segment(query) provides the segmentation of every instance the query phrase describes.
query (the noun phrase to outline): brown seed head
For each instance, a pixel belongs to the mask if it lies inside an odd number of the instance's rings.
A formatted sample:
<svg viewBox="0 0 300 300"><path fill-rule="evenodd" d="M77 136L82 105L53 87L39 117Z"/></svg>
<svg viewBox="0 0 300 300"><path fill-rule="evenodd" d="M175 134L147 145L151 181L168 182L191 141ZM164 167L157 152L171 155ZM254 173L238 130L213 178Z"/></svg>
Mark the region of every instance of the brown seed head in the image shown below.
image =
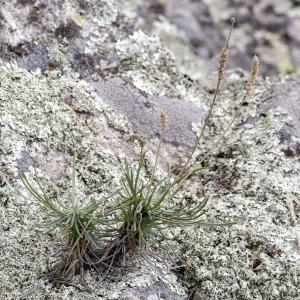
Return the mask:
<svg viewBox="0 0 300 300"><path fill-rule="evenodd" d="M218 73L219 80L222 80L224 77L224 73L227 60L228 56L229 43L230 41L231 35L233 31L235 22L235 18L233 16L231 19L231 28L228 36L227 39L225 46L222 50L220 56L219 62Z"/></svg>
<svg viewBox="0 0 300 300"><path fill-rule="evenodd" d="M225 68L227 60L228 54L228 47L224 47L221 52L219 62L218 74L219 80L223 79L224 75Z"/></svg>
<svg viewBox="0 0 300 300"><path fill-rule="evenodd" d="M246 86L246 95L249 96L252 94L253 88L256 82L258 74L259 68L259 60L257 56L255 55L254 55L252 60L251 71L249 79Z"/></svg>
<svg viewBox="0 0 300 300"><path fill-rule="evenodd" d="M168 117L165 111L163 110L161 111L160 120L160 124L162 129L165 130L167 126L168 121Z"/></svg>

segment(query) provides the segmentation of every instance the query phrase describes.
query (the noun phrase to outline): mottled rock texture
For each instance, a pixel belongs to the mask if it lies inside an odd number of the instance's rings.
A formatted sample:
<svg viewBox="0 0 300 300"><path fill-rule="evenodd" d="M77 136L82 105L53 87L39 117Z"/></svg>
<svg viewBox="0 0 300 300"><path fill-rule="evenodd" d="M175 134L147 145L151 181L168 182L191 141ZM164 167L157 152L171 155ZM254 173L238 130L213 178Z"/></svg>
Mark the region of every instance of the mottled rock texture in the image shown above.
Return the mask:
<svg viewBox="0 0 300 300"><path fill-rule="evenodd" d="M299 41L300 37L299 28L300 6L298 1L288 0L284 1L278 0L216 0L204 1L182 0L142 0L133 2L139 7L138 12L142 17L145 28L158 34L162 37L167 37L173 52L179 54L175 46L181 38L186 46L180 50L185 54L189 51L201 59L204 65L211 64L210 59L216 57L226 38L228 22L232 16L236 18L238 29L233 40L233 46L231 52L231 67L245 68L248 61L255 52L266 62L261 66L261 73L266 75L290 72L299 72ZM186 55L178 55L177 59L184 63L190 63ZM169 25L162 30L157 28L159 23ZM178 28L176 35L172 27Z"/></svg>
<svg viewBox="0 0 300 300"><path fill-rule="evenodd" d="M207 170L187 180L181 193L185 202L191 205L209 195L209 208L205 216L210 222L235 221L236 225L221 227L188 227L170 229L171 247L188 264L175 273L157 257L151 257L151 263L132 257L127 268L116 268L104 279L90 271L86 272L86 281L91 291L87 293L81 285L55 287L44 278L56 249L59 232L45 235L42 226L44 216L40 208L25 190L19 179L18 170L31 172L34 163L50 195L67 198L71 182L71 157L76 153L77 189L81 198L99 201L120 182L121 175L119 161L123 156L136 161L138 147L127 139L133 133L144 134L149 140L149 165L151 163L157 142L160 109L166 110L169 116L169 126L162 149L162 157L159 163L160 173L164 174L167 164L173 170L186 157L206 114L215 82L215 76L197 81L192 79L196 66L201 66L201 61L191 54L174 28L178 44L186 51L187 63L178 64L165 41L142 31L133 17L132 9L138 1L127 2L112 0L1 1L0 26L0 241L0 299L186 299L190 296L196 299L299 299L300 261L294 227L286 201L295 201L295 214L299 218L300 182L300 122L299 75L260 79L228 137L205 162ZM231 119L235 106L242 97L246 79L246 72L232 71L227 73L205 138L194 158L196 162ZM158 32L164 32L169 25L163 22L156 24Z"/></svg>

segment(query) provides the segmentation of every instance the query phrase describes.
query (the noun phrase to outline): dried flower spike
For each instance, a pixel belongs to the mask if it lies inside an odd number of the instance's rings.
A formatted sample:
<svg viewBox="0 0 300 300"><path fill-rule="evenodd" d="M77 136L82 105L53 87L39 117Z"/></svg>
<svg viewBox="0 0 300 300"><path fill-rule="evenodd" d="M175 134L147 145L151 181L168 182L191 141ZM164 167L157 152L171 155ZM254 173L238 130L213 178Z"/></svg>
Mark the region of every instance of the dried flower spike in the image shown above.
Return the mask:
<svg viewBox="0 0 300 300"><path fill-rule="evenodd" d="M253 88L256 82L258 74L259 66L259 60L257 56L255 55L254 55L252 60L251 71L249 79L246 86L246 96L250 96L252 94Z"/></svg>
<svg viewBox="0 0 300 300"><path fill-rule="evenodd" d="M227 60L228 55L227 51L228 53L228 48L226 47L224 47L221 52L220 56L218 72L218 76L220 80L224 78L224 72Z"/></svg>
<svg viewBox="0 0 300 300"><path fill-rule="evenodd" d="M168 122L168 118L167 113L163 110L161 111L160 120L160 124L162 129L165 130L167 126Z"/></svg>
<svg viewBox="0 0 300 300"><path fill-rule="evenodd" d="M224 77L224 72L228 56L229 40L230 42L231 35L234 28L235 20L236 19L232 17L231 20L231 27L226 43L225 47L222 50L220 55L218 71L218 76L219 80L222 80Z"/></svg>

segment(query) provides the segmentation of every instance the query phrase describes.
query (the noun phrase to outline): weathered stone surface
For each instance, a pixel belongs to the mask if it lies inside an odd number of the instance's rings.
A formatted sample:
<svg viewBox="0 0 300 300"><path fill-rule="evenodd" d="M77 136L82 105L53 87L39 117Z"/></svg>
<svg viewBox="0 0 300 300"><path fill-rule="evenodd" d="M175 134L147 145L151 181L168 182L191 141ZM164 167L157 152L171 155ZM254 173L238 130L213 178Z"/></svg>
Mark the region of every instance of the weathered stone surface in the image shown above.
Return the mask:
<svg viewBox="0 0 300 300"><path fill-rule="evenodd" d="M261 73L265 75L292 72L299 72L299 61L294 54L299 46L299 4L292 0L255 0L251 1L229 0L198 1L188 0L163 0L142 0L133 2L138 8L136 13L140 18L145 28L151 32L156 32L163 40L166 36L167 46L173 53L177 52L172 44L183 37L185 46L191 51L188 57L195 55L202 61L201 73L208 68L211 60L217 56L226 38L231 17L235 17L238 26L232 39L231 59L229 63L232 68L246 68L248 61L254 53L267 58L268 62L261 65ZM173 31L165 31L170 25L178 28L176 37ZM283 52L278 56L279 48L284 48ZM156 31L158 23L161 28L160 32ZM195 70L191 68L190 72L195 75ZM184 59L188 51L184 50ZM270 32L272 37L274 41L270 40ZM177 60L183 62L182 57ZM196 76L200 76L200 71Z"/></svg>
<svg viewBox="0 0 300 300"><path fill-rule="evenodd" d="M159 135L160 131L160 113L163 109L168 115L169 124L164 136L165 142L171 143L177 145L191 146L196 142L196 137L192 130L191 124L201 121L205 115L205 111L201 109L195 104L178 99L168 98L164 96L151 96L145 97L137 90L126 86L123 81L117 78L113 78L106 81L102 80L92 84L101 98L106 102L116 111L126 116L134 127L135 131L144 135L149 139Z"/></svg>
<svg viewBox="0 0 300 300"><path fill-rule="evenodd" d="M286 202L291 199L295 204L295 214L299 217L300 186L299 182L300 158L299 76L289 76L273 79L261 79L226 141L216 149L205 163L208 167L206 171L189 179L183 188L184 201L195 204L204 194L210 197L210 205L205 217L212 222L236 221L236 225L221 227L189 227L170 230L169 235L175 237L170 245L188 264L177 273L171 271L154 256L151 264L137 258L131 258L128 268L115 268L105 280L88 271L85 279L93 292L89 293L76 286L53 287L43 276L47 269L47 258L52 257L56 250L54 241L57 235L44 235L41 226L44 217L39 207L26 192L18 176L19 169L31 171L34 162L49 193L67 198L71 182L71 156L76 154L77 187L79 196L100 201L106 193L119 183L121 175L118 160L125 156L134 161L139 149L126 138L132 133L142 133L148 136L151 162L157 141L160 108L169 113L169 126L163 146L160 167L167 163L173 167L186 155L195 138L194 132L201 125L210 100L211 82L190 80L181 70L189 70L194 75L193 65L187 63L182 69L159 38L147 35L129 18L118 12L118 7L126 7L128 14L132 3L111 0L99 1L5 1L0 16L1 59L0 64L0 199L0 299L83 299L188 299L188 289L195 292L195 299L295 299L299 298L300 262L293 225ZM245 83L244 72L228 73L203 143L197 151L195 159L205 151L230 120L235 106L241 98ZM195 56L190 56L191 61L199 62ZM9 33L14 24L16 30Z"/></svg>
<svg viewBox="0 0 300 300"><path fill-rule="evenodd" d="M34 299L64 297L95 299L102 297L106 299L120 299L124 291L132 291L136 296L152 294L158 290L168 295L169 299L179 299L186 293L174 274L168 273L165 266L158 267L157 262L153 261L165 276L161 279L143 262L134 261L127 269L115 270L112 278L100 283L94 274L87 274L87 282L94 292L90 294L71 287L63 287L59 290L51 287L43 277L43 273L47 268L46 257L53 253L52 238L42 235L42 230L39 225L42 221L40 209L23 189L18 174L19 169L32 171L33 161L44 178L48 189L62 197L68 197L67 191L70 187L70 154L77 153L76 168L79 168L78 189L79 195L100 200L106 192L117 183L120 177L120 170L115 160L116 154L124 156L132 147L114 127L130 132L130 127L125 117L121 117L108 108L97 95L92 92L87 83L71 76L63 76L50 71L46 76L36 72L30 73L13 65L1 63L0 111L1 133L0 158L1 164L1 198L0 207L3 221L1 225L1 264L0 289L4 299L14 299L27 294ZM98 121L106 122L111 122L108 137ZM113 140L108 142L104 139Z"/></svg>
<svg viewBox="0 0 300 300"><path fill-rule="evenodd" d="M204 299L236 298L241 299L267 299L268 297L281 299L299 297L299 291L296 285L300 275L298 267L300 256L297 246L296 236L286 202L290 200L295 202L297 214L299 214L299 155L293 150L293 155L286 155L286 149L294 149L294 144L300 142L295 129L298 128L298 109L290 110L294 101L299 103L299 98L294 96L294 88L286 89L295 85L300 80L285 78L279 82L271 83L267 81L261 82L254 95L245 110L244 122L239 123L228 139L226 146L222 146L210 162L216 165L217 171L210 172L204 176L205 183L203 193L213 198L210 210L211 214L217 216L230 216L230 220L236 220L237 224L228 229L206 229L200 228L195 231L188 231L179 238L182 243L182 248L193 263L193 267L188 273L189 278L194 281L199 295ZM283 141L280 133L288 134L288 138ZM195 245L194 240L202 241ZM228 98L234 97L229 93Z"/></svg>
<svg viewBox="0 0 300 300"><path fill-rule="evenodd" d="M283 109L286 113L290 120L280 129L279 133L280 140L285 147L284 147L283 151L286 156L294 156L298 157L300 154L300 146L299 142L300 136L300 110L299 101L300 85L299 87L300 75L295 75L287 81L283 82L279 82L274 85L268 101L262 105L260 112L262 114L268 114L269 110L279 109Z"/></svg>

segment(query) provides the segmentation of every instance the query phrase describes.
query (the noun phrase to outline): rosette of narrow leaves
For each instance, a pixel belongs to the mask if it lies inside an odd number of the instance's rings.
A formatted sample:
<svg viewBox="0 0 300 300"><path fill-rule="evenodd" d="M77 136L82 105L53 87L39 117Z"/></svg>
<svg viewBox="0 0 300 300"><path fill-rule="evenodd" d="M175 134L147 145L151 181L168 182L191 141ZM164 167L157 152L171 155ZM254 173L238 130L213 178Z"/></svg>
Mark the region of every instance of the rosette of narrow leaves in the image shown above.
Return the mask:
<svg viewBox="0 0 300 300"><path fill-rule="evenodd" d="M76 274L80 274L80 279L84 285L83 274L84 269L91 267L98 270L100 266L94 262L98 260L99 244L97 239L96 226L104 222L99 211L99 204L92 202L86 203L83 201L77 201L75 197L75 184L73 185L72 196L67 203L47 196L42 187L38 178L35 172L35 177L36 187L29 181L25 173L21 173L21 179L24 185L40 206L47 220L43 226L47 228L47 232L52 232L58 228L60 231L60 235L65 245L59 251L60 256L59 261L49 275L51 280L58 282L72 282ZM75 181L73 175L73 181Z"/></svg>
<svg viewBox="0 0 300 300"><path fill-rule="evenodd" d="M122 186L118 191L118 204L109 208L107 212L110 215L113 226L108 230L110 235L108 245L102 253L101 262L106 264L109 267L117 263L125 264L127 254L131 250L140 250L144 249L158 238L164 240L165 238L164 230L176 226L183 226L200 224L207 225L202 219L208 199L207 197L193 207L189 207L181 201L177 203L173 202L172 196L181 183L179 180L172 182L170 174L158 181L152 181L144 182L142 174L142 169L144 165L145 153L142 153L137 166L133 167L126 159L123 166L123 172L124 178L122 182Z"/></svg>

